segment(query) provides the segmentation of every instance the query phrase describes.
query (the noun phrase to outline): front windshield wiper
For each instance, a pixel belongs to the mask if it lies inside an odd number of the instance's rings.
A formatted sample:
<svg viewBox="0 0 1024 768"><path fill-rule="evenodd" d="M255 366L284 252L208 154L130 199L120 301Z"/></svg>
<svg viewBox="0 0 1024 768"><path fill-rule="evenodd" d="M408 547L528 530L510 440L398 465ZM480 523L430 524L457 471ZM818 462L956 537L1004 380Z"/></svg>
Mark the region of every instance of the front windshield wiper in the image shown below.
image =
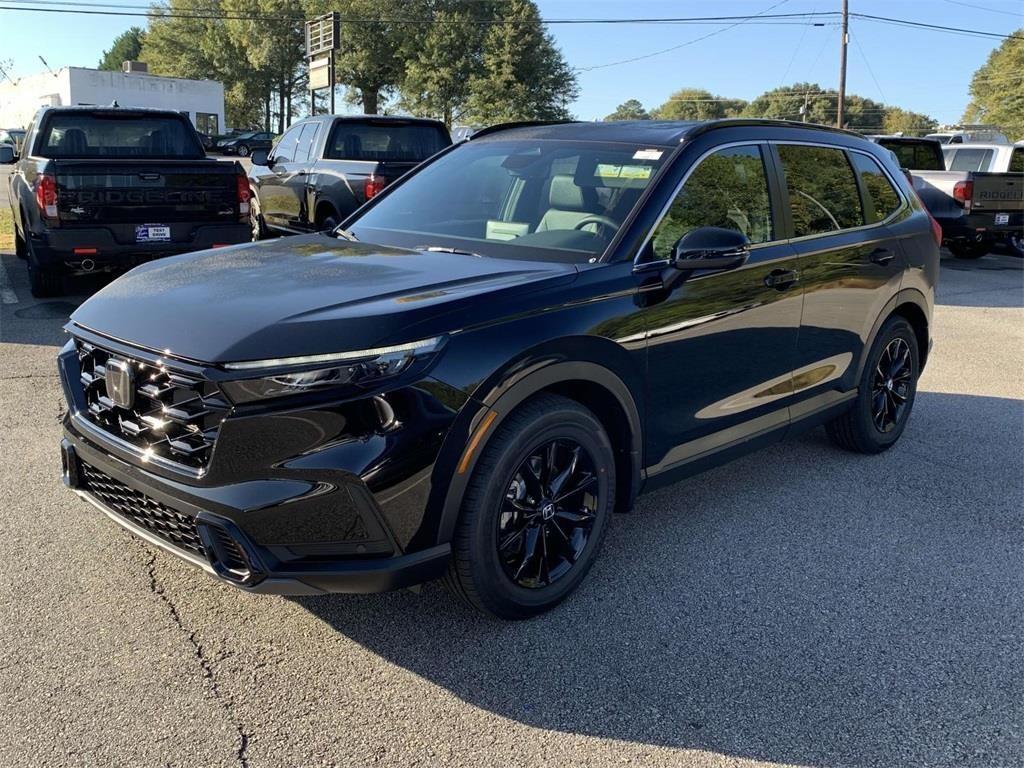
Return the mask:
<svg viewBox="0 0 1024 768"><path fill-rule="evenodd" d="M455 254L474 256L474 257L483 258L481 254L462 249L452 248L454 247L432 246L422 246L415 246L415 250L430 252L437 252Z"/></svg>

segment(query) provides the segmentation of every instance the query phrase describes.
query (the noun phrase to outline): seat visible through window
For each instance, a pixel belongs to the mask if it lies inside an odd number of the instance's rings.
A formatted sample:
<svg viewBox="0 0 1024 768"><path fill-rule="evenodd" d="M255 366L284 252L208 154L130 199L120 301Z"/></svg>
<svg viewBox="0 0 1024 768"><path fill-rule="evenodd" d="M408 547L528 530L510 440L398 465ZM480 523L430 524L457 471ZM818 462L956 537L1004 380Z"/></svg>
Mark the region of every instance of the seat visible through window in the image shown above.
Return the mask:
<svg viewBox="0 0 1024 768"><path fill-rule="evenodd" d="M549 193L549 207L538 224L536 231L561 230L570 230L575 228L578 223L589 217L601 213L596 189L592 187L581 187L576 185L572 175L557 175L552 177ZM592 225L586 225L583 229L590 229Z"/></svg>

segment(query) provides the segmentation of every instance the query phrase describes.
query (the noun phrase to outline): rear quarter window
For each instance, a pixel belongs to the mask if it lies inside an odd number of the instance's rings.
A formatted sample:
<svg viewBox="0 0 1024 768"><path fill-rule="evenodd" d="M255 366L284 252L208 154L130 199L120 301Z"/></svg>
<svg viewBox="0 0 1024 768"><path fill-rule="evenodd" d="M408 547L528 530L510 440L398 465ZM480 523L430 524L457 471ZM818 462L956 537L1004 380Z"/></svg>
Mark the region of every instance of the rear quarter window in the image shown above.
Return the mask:
<svg viewBox="0 0 1024 768"><path fill-rule="evenodd" d="M851 166L842 150L834 148L782 144L777 147L784 171L795 237L815 235L857 227L865 223L857 183Z"/></svg>
<svg viewBox="0 0 1024 768"><path fill-rule="evenodd" d="M1017 147L1012 152L1008 172L1024 173L1024 147Z"/></svg>
<svg viewBox="0 0 1024 768"><path fill-rule="evenodd" d="M901 207L902 203L901 197L886 174L877 162L869 156L858 153L851 153L850 158L855 171L860 179L866 198L865 220L869 223L875 223L887 219Z"/></svg>
<svg viewBox="0 0 1024 768"><path fill-rule="evenodd" d="M948 171L986 171L990 164L995 150L987 149L961 148L947 150L946 157Z"/></svg>

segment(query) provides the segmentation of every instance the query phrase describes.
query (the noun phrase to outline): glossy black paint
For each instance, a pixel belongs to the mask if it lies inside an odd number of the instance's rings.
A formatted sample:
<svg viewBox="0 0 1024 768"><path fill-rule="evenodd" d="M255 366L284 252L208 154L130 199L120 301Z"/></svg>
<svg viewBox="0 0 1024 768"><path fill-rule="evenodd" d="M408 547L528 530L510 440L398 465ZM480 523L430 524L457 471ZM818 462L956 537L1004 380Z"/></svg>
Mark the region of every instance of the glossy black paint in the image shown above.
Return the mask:
<svg viewBox="0 0 1024 768"><path fill-rule="evenodd" d="M350 561L433 553L416 578L441 574L464 488L480 452L466 449L479 431L482 446L519 402L542 390L579 399L602 420L617 450L617 509L627 511L638 493L706 468L836 414L848 405L877 328L895 311L907 317L918 334L924 364L939 260L927 216L887 152L851 133L766 121L726 121L710 124L673 123L531 126L487 135L538 141L561 136L662 146L673 154L599 261L578 265L494 259L375 246L317 234L173 258L138 268L82 305L68 324L69 332L135 359L153 359L216 380L229 392L241 376L224 368L226 362L365 349L444 335L445 345L426 365L364 393L307 394L238 404L223 425L206 473L187 477L171 467L146 466L128 452L95 439L77 416L75 352L64 350L60 366L73 413L65 421L66 439L84 458L168 504L214 513L232 521L277 573L287 572L308 588L317 578L294 577L297 568L339 569ZM667 288L664 263L642 263L648 235L687 174L707 152L734 142L766 147L777 240L751 249L744 265L727 271L696 271ZM884 223L839 233L794 240L772 142L808 142L872 154L905 198L898 214ZM317 581L331 589L383 588L359 579ZM394 420L384 424L372 396L382 397L394 411Z"/></svg>

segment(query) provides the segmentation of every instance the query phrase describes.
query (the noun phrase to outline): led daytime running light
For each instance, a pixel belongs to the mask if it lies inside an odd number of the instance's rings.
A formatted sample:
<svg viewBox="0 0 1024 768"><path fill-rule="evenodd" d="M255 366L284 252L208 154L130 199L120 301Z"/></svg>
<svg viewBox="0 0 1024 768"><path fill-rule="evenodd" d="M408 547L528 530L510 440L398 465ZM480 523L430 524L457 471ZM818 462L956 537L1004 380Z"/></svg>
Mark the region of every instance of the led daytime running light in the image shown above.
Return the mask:
<svg viewBox="0 0 1024 768"><path fill-rule="evenodd" d="M434 351L440 344L442 337L434 337L429 339L403 344L364 350L295 357L236 362L224 364L224 368L230 370L256 370L269 368L286 367L311 364L342 362L355 360L370 359L385 355L405 352L416 353L422 353Z"/></svg>

